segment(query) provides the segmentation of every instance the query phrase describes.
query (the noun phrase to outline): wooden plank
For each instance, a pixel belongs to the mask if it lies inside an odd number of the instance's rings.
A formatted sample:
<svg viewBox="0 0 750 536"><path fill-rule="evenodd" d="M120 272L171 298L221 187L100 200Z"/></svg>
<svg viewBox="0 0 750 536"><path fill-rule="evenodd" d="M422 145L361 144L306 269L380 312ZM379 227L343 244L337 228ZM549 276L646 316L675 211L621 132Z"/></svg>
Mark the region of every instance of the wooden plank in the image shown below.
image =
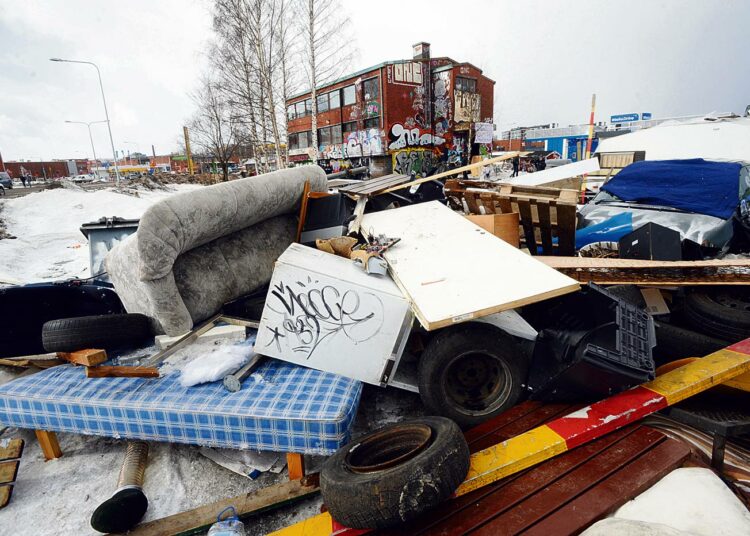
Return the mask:
<svg viewBox="0 0 750 536"><path fill-rule="evenodd" d="M490 193L482 193L480 196L481 204L484 209L484 213L490 215L497 213L494 200L494 196Z"/></svg>
<svg viewBox="0 0 750 536"><path fill-rule="evenodd" d="M553 255L553 241L550 208L550 204L549 200L539 199L536 204L539 220L539 225L541 236L543 255Z"/></svg>
<svg viewBox="0 0 750 536"><path fill-rule="evenodd" d="M524 199L517 202L520 216L520 222L523 229L525 242L526 247L532 255L538 255L538 246L536 240L530 201Z"/></svg>
<svg viewBox="0 0 750 536"><path fill-rule="evenodd" d="M340 192L352 195L361 196L373 196L382 193L389 188L399 185L410 180L410 176L403 174L391 174L379 178L366 180L358 184L348 185L339 189Z"/></svg>
<svg viewBox="0 0 750 536"><path fill-rule="evenodd" d="M556 204L557 226L556 226L558 242L558 255L573 255L575 251L576 210L576 206L563 204Z"/></svg>
<svg viewBox="0 0 750 536"><path fill-rule="evenodd" d="M599 161L596 157L590 159L584 160L519 176L513 178L511 184L516 185L537 186L565 179L595 172L600 169Z"/></svg>
<svg viewBox="0 0 750 536"><path fill-rule="evenodd" d="M429 516L425 516L420 520L427 526L414 531L413 535L422 534L458 534L465 533L502 514L515 511L525 499L566 477L570 473L585 465L611 447L623 444L636 432L636 428L631 427L606 436L596 441L569 452L562 456L546 462L516 478L505 479L488 488L476 491L448 502L441 508L439 520L428 520ZM499 530L496 534L510 534L510 531ZM419 524L411 523L412 527Z"/></svg>
<svg viewBox="0 0 750 536"><path fill-rule="evenodd" d="M478 196L473 192L466 191L464 195L464 198L468 207L470 213L479 215L481 212L477 199Z"/></svg>
<svg viewBox="0 0 750 536"><path fill-rule="evenodd" d="M228 506L234 506L239 516L243 518L273 509L316 494L320 491L315 476L311 475L303 481L297 480L285 482L260 489L256 491L221 500L169 516L144 523L139 525L127 534L134 536L190 535L203 532L216 521L216 515Z"/></svg>
<svg viewBox="0 0 750 536"><path fill-rule="evenodd" d="M302 479L305 475L305 469L304 458L302 454L298 453L287 453L286 457L287 461L288 471L288 475L290 480L297 480Z"/></svg>
<svg viewBox="0 0 750 536"><path fill-rule="evenodd" d="M478 230L476 226L444 205L436 201L365 215L362 228L367 232L401 238L401 242L384 254L392 276L412 305L412 309L424 328L431 330L579 290L579 285L569 278L549 269L543 264L496 237ZM501 285L487 283L500 280L506 283Z"/></svg>
<svg viewBox="0 0 750 536"><path fill-rule="evenodd" d="M0 487L0 509L4 508L9 503L13 490L13 486L5 485Z"/></svg>
<svg viewBox="0 0 750 536"><path fill-rule="evenodd" d="M550 534L568 535L577 534L598 520L604 518L631 499L645 491L673 470L681 466L691 454L688 446L675 440L667 440L660 443L633 462L618 469L613 475L574 499L523 533L526 536L546 536Z"/></svg>
<svg viewBox="0 0 750 536"><path fill-rule="evenodd" d="M35 434L42 450L44 456L47 461L58 458L62 456L62 453L55 432L40 430L35 430Z"/></svg>
<svg viewBox="0 0 750 536"><path fill-rule="evenodd" d="M20 457L23 451L24 445L23 439L17 438L6 440L0 440L0 461L18 458Z"/></svg>
<svg viewBox="0 0 750 536"><path fill-rule="evenodd" d="M73 352L58 352L57 354L59 358L74 364L82 365L87 367L99 365L107 360L107 355L105 350L101 349L84 349Z"/></svg>
<svg viewBox="0 0 750 536"><path fill-rule="evenodd" d="M24 368L31 367L36 367L42 369L48 368L66 363L66 361L59 359L42 359L38 360L14 358L0 358L0 365L12 367L20 367Z"/></svg>
<svg viewBox="0 0 750 536"><path fill-rule="evenodd" d="M309 200L308 197L311 187L309 180L304 183L303 191L300 204L300 211L297 230L296 235L295 242L299 242L302 231L306 220L307 210Z"/></svg>
<svg viewBox="0 0 750 536"><path fill-rule="evenodd" d="M122 377L139 378L155 378L159 377L159 370L155 367L118 366L101 366L97 367L87 367L86 372L86 378L93 378Z"/></svg>
<svg viewBox="0 0 750 536"><path fill-rule="evenodd" d="M514 508L504 513L482 521L482 526L473 533L479 535L497 534L500 527L506 534L518 534L556 510L560 505L582 493L608 477L621 467L626 466L654 446L666 438L662 433L652 429L641 428L638 433L628 436L627 440L620 441L612 448L608 448L555 481L520 501Z"/></svg>

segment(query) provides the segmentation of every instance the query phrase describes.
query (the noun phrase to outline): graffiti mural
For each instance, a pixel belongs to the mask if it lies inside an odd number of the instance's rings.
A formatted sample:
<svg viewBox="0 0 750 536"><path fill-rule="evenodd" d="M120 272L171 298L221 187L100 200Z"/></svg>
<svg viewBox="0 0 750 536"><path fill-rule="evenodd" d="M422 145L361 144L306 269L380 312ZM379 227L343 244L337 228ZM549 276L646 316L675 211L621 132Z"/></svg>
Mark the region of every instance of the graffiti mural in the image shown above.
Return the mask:
<svg viewBox="0 0 750 536"><path fill-rule="evenodd" d="M413 173L418 177L424 177L431 173L438 165L438 158L435 152L430 149L406 149L392 153L393 173L405 174L409 175Z"/></svg>
<svg viewBox="0 0 750 536"><path fill-rule="evenodd" d="M391 128L389 136L390 142L388 149L393 150L403 149L409 147L425 146L434 144L439 145L445 142L445 139L440 136L434 135L429 132L423 132L419 127L409 128L400 123L395 123Z"/></svg>
<svg viewBox="0 0 750 536"><path fill-rule="evenodd" d="M359 157L377 155L381 155L384 153L383 144L383 136L382 131L376 128L364 130L349 133L344 143L321 146L319 148L319 153L321 158L332 159L344 159L354 157Z"/></svg>

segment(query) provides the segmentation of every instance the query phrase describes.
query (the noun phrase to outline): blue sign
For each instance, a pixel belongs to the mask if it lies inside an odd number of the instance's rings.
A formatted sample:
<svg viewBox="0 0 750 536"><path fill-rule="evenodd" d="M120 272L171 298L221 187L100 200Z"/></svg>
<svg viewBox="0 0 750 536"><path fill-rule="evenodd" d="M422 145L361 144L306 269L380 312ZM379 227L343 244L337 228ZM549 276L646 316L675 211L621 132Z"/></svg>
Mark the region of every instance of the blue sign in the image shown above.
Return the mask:
<svg viewBox="0 0 750 536"><path fill-rule="evenodd" d="M652 119L652 113L648 112L645 112L641 114L641 119L644 120L648 120Z"/></svg>
<svg viewBox="0 0 750 536"><path fill-rule="evenodd" d="M640 116L636 112L631 114L627 114L615 115L611 116L610 123L620 123L638 121Z"/></svg>

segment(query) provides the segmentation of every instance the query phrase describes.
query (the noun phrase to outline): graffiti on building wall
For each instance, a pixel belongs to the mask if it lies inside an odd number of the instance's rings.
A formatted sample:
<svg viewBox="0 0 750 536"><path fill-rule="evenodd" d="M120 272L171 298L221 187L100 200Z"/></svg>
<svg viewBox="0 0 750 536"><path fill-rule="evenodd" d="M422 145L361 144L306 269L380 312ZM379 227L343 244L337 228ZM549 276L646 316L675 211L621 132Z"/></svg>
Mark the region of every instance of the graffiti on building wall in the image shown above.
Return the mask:
<svg viewBox="0 0 750 536"><path fill-rule="evenodd" d="M380 155L384 153L383 146L383 136L382 131L376 128L364 130L349 133L345 142L340 144L333 144L319 147L320 158L341 159L374 155Z"/></svg>
<svg viewBox="0 0 750 536"><path fill-rule="evenodd" d="M377 117L380 115L380 106L378 101L372 101L365 104L364 110L364 118Z"/></svg>
<svg viewBox="0 0 750 536"><path fill-rule="evenodd" d="M395 123L391 128L389 135L390 143L387 149L392 150L403 149L409 147L425 146L434 144L439 145L445 142L445 138L433 134L429 132L423 132L419 127L409 128L400 123Z"/></svg>
<svg viewBox="0 0 750 536"><path fill-rule="evenodd" d="M480 122L481 104L481 99L480 94L455 90L455 110L454 117L455 121Z"/></svg>
<svg viewBox="0 0 750 536"><path fill-rule="evenodd" d="M406 149L392 153L393 172L396 173L409 175L413 173L418 177L422 177L426 176L434 170L438 164L438 158L435 152L431 149Z"/></svg>
<svg viewBox="0 0 750 536"><path fill-rule="evenodd" d="M437 74L434 81L434 98L435 102L434 109L436 119L442 119L448 121L451 119L451 112L450 89L451 81L449 72L443 72Z"/></svg>

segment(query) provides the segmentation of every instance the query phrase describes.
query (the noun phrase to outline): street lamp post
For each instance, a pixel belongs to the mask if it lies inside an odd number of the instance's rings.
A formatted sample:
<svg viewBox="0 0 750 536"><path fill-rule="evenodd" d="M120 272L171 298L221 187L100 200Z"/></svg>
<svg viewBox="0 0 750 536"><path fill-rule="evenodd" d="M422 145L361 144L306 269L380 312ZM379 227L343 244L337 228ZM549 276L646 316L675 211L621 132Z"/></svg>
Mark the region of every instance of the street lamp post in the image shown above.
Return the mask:
<svg viewBox="0 0 750 536"><path fill-rule="evenodd" d="M50 58L50 61L59 62L75 63L91 65L96 69L98 77L104 108L105 114L112 151L114 159L114 163L116 178L116 183L119 188L120 182L120 175L117 161L117 157L115 152L114 143L111 130L111 126L107 108L105 95L102 82L100 71L97 65L93 62L76 60L70 60L58 58Z"/></svg>
<svg viewBox="0 0 750 536"><path fill-rule="evenodd" d="M71 124L82 124L87 126L89 134L91 146L93 154L95 166L97 165L97 158L91 130L91 124L105 123L108 121L104 120L100 121L87 122L73 121L67 120L64 122ZM99 175L96 173L95 171L95 175Z"/></svg>

